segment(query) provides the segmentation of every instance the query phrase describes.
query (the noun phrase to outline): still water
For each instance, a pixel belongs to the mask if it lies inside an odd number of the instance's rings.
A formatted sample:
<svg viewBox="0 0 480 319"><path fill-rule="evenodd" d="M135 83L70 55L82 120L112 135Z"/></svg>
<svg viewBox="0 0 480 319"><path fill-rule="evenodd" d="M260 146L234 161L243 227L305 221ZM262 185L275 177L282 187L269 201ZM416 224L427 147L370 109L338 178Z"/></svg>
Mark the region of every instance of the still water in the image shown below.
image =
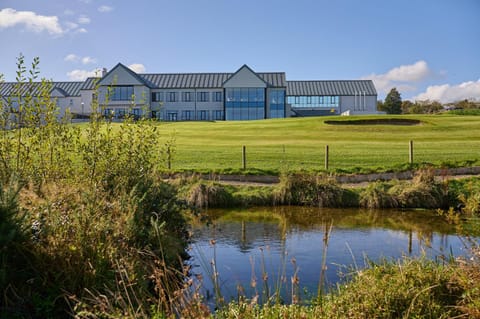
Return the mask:
<svg viewBox="0 0 480 319"><path fill-rule="evenodd" d="M350 274L367 266L369 261L378 261L383 258L392 259L399 259L405 256L426 256L440 261L445 258L467 254L463 238L456 233L456 227L447 223L431 211L420 210L408 211L390 210L326 209L295 207L257 208L241 210L211 210L207 212L210 220L209 225L197 224L193 226L193 241L189 252L192 257L190 262L193 267L193 273L202 277L201 292L212 304L215 291L212 276L216 270L218 277L217 281L223 297L228 300L237 298L240 292L250 298L257 295L265 302L265 291L270 296L281 290L282 301L291 302L292 288L304 299L315 296L320 282L322 263L326 265L323 285L330 286L342 281ZM298 279L298 285L292 286L292 278Z"/></svg>

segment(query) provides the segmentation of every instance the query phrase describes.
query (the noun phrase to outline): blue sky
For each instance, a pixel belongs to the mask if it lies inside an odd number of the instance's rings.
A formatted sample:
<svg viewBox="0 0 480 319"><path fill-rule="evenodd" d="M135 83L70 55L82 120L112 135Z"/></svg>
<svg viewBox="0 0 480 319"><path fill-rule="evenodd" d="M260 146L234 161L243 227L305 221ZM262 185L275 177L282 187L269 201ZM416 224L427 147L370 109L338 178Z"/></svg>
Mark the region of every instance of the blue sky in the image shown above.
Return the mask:
<svg viewBox="0 0 480 319"><path fill-rule="evenodd" d="M207 0L174 1L72 0L0 0L0 71L8 82L15 80L16 58L21 51L29 62L36 56L40 57L42 77L56 80L80 80L95 73L96 69L104 67L109 69L120 62L142 73L207 72L234 72L245 63L258 72L285 71L288 80L373 79L381 98L393 87L397 87L405 99L434 99L446 102L464 98L480 98L480 0L341 0L337 1Z"/></svg>

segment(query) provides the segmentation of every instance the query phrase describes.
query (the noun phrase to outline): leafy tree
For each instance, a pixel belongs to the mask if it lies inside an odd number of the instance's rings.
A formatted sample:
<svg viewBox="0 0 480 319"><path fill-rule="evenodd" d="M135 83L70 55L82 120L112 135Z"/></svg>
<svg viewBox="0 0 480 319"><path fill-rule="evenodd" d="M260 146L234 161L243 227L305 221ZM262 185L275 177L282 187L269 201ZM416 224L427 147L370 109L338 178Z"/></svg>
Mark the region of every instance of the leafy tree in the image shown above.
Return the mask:
<svg viewBox="0 0 480 319"><path fill-rule="evenodd" d="M475 101L471 101L471 100L466 99L464 100L463 100L455 102L455 107L461 109L471 109L480 108L480 104L479 103L475 103Z"/></svg>
<svg viewBox="0 0 480 319"><path fill-rule="evenodd" d="M385 99L384 106L385 111L389 114L401 114L402 108L401 109L402 104L402 100L400 94L397 90L396 88L392 88L388 94Z"/></svg>
<svg viewBox="0 0 480 319"><path fill-rule="evenodd" d="M408 100L403 100L401 106L402 113L407 114L407 113L411 113L410 111L411 109L414 105L415 104Z"/></svg>

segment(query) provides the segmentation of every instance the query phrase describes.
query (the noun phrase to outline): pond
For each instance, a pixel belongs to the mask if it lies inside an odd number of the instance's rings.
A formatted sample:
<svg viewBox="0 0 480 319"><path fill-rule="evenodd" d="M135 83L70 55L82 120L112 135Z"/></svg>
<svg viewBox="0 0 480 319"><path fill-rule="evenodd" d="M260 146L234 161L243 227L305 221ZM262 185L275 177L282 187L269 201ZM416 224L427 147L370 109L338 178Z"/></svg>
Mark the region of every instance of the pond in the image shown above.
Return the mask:
<svg viewBox="0 0 480 319"><path fill-rule="evenodd" d="M189 252L192 257L190 261L194 278L201 278L201 292L210 304L214 303L215 292L219 291L226 300L234 299L241 295L251 298L257 294L263 303L268 296L277 295L285 302L291 302L292 294L304 299L309 299L316 296L320 281L323 287L328 287L344 280L350 274L365 267L371 261L376 262L383 258L392 259L399 259L403 256L426 256L440 261L453 256L466 255L468 251L462 237L457 235L455 226L447 223L433 211L419 210L402 211L398 210L325 209L297 207L272 207L238 210L209 210L207 214L210 220L209 224L196 224L192 226L193 240ZM321 276L323 262L327 268ZM292 286L292 277L297 284ZM217 279L212 275L217 272Z"/></svg>

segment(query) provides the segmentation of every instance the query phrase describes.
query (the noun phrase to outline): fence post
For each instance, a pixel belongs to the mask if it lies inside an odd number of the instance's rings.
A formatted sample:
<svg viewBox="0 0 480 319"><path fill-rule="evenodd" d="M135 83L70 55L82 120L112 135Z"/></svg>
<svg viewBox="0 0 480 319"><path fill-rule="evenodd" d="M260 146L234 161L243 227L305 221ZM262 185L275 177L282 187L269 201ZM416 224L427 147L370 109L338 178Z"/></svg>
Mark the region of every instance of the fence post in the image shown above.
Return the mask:
<svg viewBox="0 0 480 319"><path fill-rule="evenodd" d="M245 170L246 168L246 148L245 144L242 148L242 169Z"/></svg>
<svg viewBox="0 0 480 319"><path fill-rule="evenodd" d="M413 150L413 142L411 139L409 142L409 163L412 164L413 164L413 159L414 155Z"/></svg>
<svg viewBox="0 0 480 319"><path fill-rule="evenodd" d="M327 144L325 147L325 170L328 170L329 164L329 147Z"/></svg>

